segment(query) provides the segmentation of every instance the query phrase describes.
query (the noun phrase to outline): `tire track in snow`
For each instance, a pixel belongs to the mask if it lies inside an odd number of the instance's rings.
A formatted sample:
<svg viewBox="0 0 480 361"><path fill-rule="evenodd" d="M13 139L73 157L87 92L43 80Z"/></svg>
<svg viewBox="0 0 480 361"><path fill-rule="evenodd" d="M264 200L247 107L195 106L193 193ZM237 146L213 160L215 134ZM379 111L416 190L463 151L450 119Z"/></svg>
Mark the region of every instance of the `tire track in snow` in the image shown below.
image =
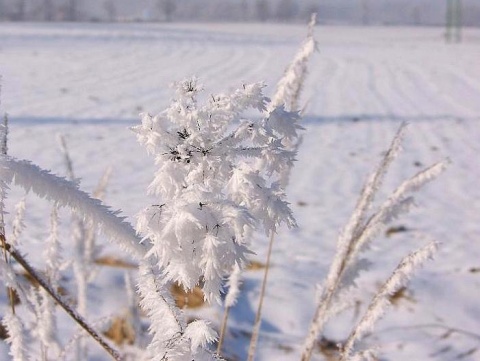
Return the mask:
<svg viewBox="0 0 480 361"><path fill-rule="evenodd" d="M338 60L328 57L315 57L317 62L312 64L309 76L311 80L312 87L305 89L305 101L308 102L307 113L322 114L326 113L326 109L328 102L328 95L336 77L337 77L341 67Z"/></svg>
<svg viewBox="0 0 480 361"><path fill-rule="evenodd" d="M446 66L435 66L427 69L413 66L410 68L413 72L412 77L413 81L421 84L425 84L431 89L431 93L434 94L433 99L437 99L437 107L442 107L447 109L447 114L458 115L470 117L476 117L480 116L480 103L477 101L473 101L468 106L465 100L465 92L462 91L462 85L456 89L452 88L452 83L462 84L454 71L446 71ZM480 92L474 91L472 97L480 97ZM467 92L472 93L472 88L463 88L463 90L470 90Z"/></svg>
<svg viewBox="0 0 480 361"><path fill-rule="evenodd" d="M405 76L404 69L398 64L386 64L386 68L389 74L389 77L392 83L391 86L395 91L398 98L397 102L400 109L397 110L396 114L408 117L419 117L431 115L428 111L425 111L424 103L425 93L424 88L419 86L415 88L410 83L409 78Z"/></svg>
<svg viewBox="0 0 480 361"><path fill-rule="evenodd" d="M389 97L385 94L388 94L388 83L384 82L385 75L384 77L382 66L378 66L378 64L373 65L371 62L365 62L368 70L368 88L371 93L376 101L379 105L383 112L387 117L391 117L394 115L394 111L393 106Z"/></svg>
<svg viewBox="0 0 480 361"><path fill-rule="evenodd" d="M331 75L327 77L329 88L325 86L323 88L323 97L324 95L323 107L320 111L320 113L328 116L336 116L345 114L345 106L343 96L344 83L348 83L347 72L348 74L347 63L344 59L333 60L333 62L335 71Z"/></svg>
<svg viewBox="0 0 480 361"><path fill-rule="evenodd" d="M447 116L451 114L451 108L442 100L442 96L439 89L430 78L429 78L425 69L413 64L409 63L402 69L404 80L410 84L412 95L413 95L421 89L420 93L423 97L421 104L426 110L426 115L432 116L436 115L443 116Z"/></svg>

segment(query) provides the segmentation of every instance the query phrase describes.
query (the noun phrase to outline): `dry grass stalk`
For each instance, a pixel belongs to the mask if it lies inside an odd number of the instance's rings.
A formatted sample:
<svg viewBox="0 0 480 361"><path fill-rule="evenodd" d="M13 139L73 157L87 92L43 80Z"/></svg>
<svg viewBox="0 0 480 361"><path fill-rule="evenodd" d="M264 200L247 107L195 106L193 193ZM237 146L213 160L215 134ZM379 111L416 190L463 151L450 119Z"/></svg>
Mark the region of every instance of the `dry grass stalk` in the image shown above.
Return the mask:
<svg viewBox="0 0 480 361"><path fill-rule="evenodd" d="M246 267L246 270L255 271L261 270L266 268L266 264L263 263L259 261L252 260Z"/></svg>
<svg viewBox="0 0 480 361"><path fill-rule="evenodd" d="M172 284L170 288L171 293L173 297L178 308L182 309L187 308L198 308L204 305L205 301L204 298L204 294L200 287L196 287L189 291L185 291L183 287L177 284Z"/></svg>
<svg viewBox="0 0 480 361"><path fill-rule="evenodd" d="M136 337L134 328L130 321L128 316L118 316L113 319L109 328L103 334L108 338L120 346L124 344L133 345L135 342Z"/></svg>
<svg viewBox="0 0 480 361"><path fill-rule="evenodd" d="M226 333L227 328L227 324L231 307L226 307L224 311L224 314L222 320L220 331L220 333L217 346L217 354L220 355L222 354L222 348Z"/></svg>
<svg viewBox="0 0 480 361"><path fill-rule="evenodd" d="M101 266L120 268L131 269L137 269L138 265L131 262L126 261L119 258L116 258L112 256L103 256L101 257L95 258L94 263Z"/></svg>
<svg viewBox="0 0 480 361"><path fill-rule="evenodd" d="M248 361L253 361L258 340L260 330L262 314L263 303L265 296L266 288L271 261L271 255L273 247L274 239L274 233L270 231L270 237L266 263L264 277L263 276L262 286L261 290L259 303L254 324L252 335L248 352Z"/></svg>
<svg viewBox="0 0 480 361"><path fill-rule="evenodd" d="M10 259L7 251L6 250L6 234L5 229L4 208L5 194L6 190L2 186L1 193L1 197L0 201L1 205L0 214L0 232L2 236L1 239L1 245L3 249L4 260L8 264L10 263ZM1 127L0 133L1 141L0 153L3 155L7 155L8 151L8 117L6 113L3 119L3 123L0 127ZM7 293L12 314L15 314L15 302L16 297L14 289L10 287L7 287ZM0 90L1 93L1 87ZM1 96L0 99L1 102Z"/></svg>

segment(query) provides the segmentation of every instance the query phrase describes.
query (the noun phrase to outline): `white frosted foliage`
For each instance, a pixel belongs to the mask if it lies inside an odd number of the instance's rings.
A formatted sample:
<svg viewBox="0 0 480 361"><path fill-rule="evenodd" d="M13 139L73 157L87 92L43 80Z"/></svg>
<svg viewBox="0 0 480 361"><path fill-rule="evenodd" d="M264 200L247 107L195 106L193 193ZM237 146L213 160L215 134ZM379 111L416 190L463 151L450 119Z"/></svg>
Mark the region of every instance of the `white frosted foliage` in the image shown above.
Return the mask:
<svg viewBox="0 0 480 361"><path fill-rule="evenodd" d="M308 26L308 35L296 53L294 58L285 71L277 86L275 93L272 98L271 106L274 107L284 104L287 109L292 110L298 110L298 104L299 98L307 72L309 59L316 48L316 44L313 33L316 22L316 14L312 14L310 22Z"/></svg>
<svg viewBox="0 0 480 361"><path fill-rule="evenodd" d="M15 206L15 217L13 221L12 228L12 236L9 240L11 245L16 246L20 236L22 232L25 227L24 220L26 205L26 197L23 197Z"/></svg>
<svg viewBox="0 0 480 361"><path fill-rule="evenodd" d="M137 229L151 245L148 256L155 256L168 280L182 284L187 290L201 284L207 301L219 300L224 278L229 275L235 264L243 265L249 252L248 243L252 231L260 227L266 232L275 231L282 222L294 227L295 223L281 186L275 181L294 160L295 153L286 149L283 140L296 138L298 128L298 114L285 111L282 107L267 111L268 98L263 96L263 83L247 84L228 94L211 95L204 104L200 104L200 87L195 78L180 82L175 85L176 98L167 109L155 116L142 114L142 124L133 128L139 140L155 158L158 169L148 189L149 193L158 198L158 203L147 208L138 217ZM260 112L260 119L247 119L243 113L253 110Z"/></svg>
<svg viewBox="0 0 480 361"><path fill-rule="evenodd" d="M405 122L400 127L391 143L390 147L375 170L368 179L361 193L352 215L340 234L337 243L337 250L331 265L306 339L302 356L302 361L308 361L311 357L315 341L323 330L327 321L337 309L334 304L339 298L346 299L351 292L351 286L355 286L355 281L361 271L368 269L368 262L359 258L360 253L364 250L371 241L387 224L400 215L409 211L414 202L413 198L409 193L415 192L428 182L436 178L446 167L446 162L440 162L420 172L403 182L375 211L371 212L370 209L388 168L399 153L406 126ZM379 304L384 300L378 300ZM383 309L380 307L373 310Z"/></svg>
<svg viewBox="0 0 480 361"><path fill-rule="evenodd" d="M18 316L9 311L4 317L2 322L8 331L8 336L6 342L10 345L10 349L9 353L13 361L25 361L29 360L27 349L27 338L25 333L24 326Z"/></svg>
<svg viewBox="0 0 480 361"><path fill-rule="evenodd" d="M140 267L140 275L138 285L138 289L141 300L140 304L142 308L146 313L150 320L149 332L152 338L147 347L145 359L150 361L171 360L185 361L196 360L215 360L214 356L208 352L205 348L207 344L213 342L216 338L216 334L204 321L197 321L187 325L184 315L175 305L167 290L167 284L164 284L154 266L147 261L143 261Z"/></svg>
<svg viewBox="0 0 480 361"><path fill-rule="evenodd" d="M353 349L354 343L359 339L367 332L371 330L384 313L388 305L390 304L389 297L397 291L402 286L403 286L412 275L414 270L416 269L436 252L438 245L436 242L432 242L427 245L405 257L400 263L372 300L367 310L357 325L350 334L344 346L341 361L346 361L350 359L350 355Z"/></svg>
<svg viewBox="0 0 480 361"><path fill-rule="evenodd" d="M201 320L197 320L188 324L185 330L184 337L190 340L192 354L203 348L206 348L207 344L214 342L217 338L217 334L205 321Z"/></svg>
<svg viewBox="0 0 480 361"><path fill-rule="evenodd" d="M240 292L241 278L242 273L240 267L236 264L232 272L229 277L227 282L228 290L225 300L224 304L226 308L232 307L236 304L238 296Z"/></svg>
<svg viewBox="0 0 480 361"><path fill-rule="evenodd" d="M118 211L112 211L98 200L92 198L86 193L78 189L78 185L58 176L52 174L27 161L20 161L7 156L0 156L0 180L6 183L14 183L24 188L27 192L32 191L38 196L51 201L61 206L68 206L80 214L87 219L91 219L98 225L100 229L112 242L116 242L121 248L128 251L130 255L138 259L143 257L146 249L139 244L140 239L136 235L132 227L120 217Z"/></svg>

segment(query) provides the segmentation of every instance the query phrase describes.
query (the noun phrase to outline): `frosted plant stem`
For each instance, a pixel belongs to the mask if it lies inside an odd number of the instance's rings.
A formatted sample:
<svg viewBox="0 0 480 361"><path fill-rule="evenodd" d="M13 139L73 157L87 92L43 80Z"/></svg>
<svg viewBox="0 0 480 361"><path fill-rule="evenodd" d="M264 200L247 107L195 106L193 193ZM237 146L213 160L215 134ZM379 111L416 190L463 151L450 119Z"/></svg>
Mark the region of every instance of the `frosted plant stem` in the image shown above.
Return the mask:
<svg viewBox="0 0 480 361"><path fill-rule="evenodd" d="M0 235L1 241L1 246L3 249L5 263L8 264L10 263L7 250L7 245L4 234L5 230L3 226L2 226L2 228L0 231L2 234ZM15 315L14 289L11 287L7 287L7 292L12 314ZM2 213L2 225L3 225L3 211Z"/></svg>
<svg viewBox="0 0 480 361"><path fill-rule="evenodd" d="M119 361L123 360L119 352L112 348L96 331L91 328L83 318L74 310L63 301L61 297L36 271L28 262L25 258L18 253L15 249L5 242L4 236L0 235L4 248L38 283L66 312L69 316L93 338L105 351L109 353L112 359Z"/></svg>
<svg viewBox="0 0 480 361"><path fill-rule="evenodd" d="M77 312L85 318L87 315L87 309L88 301L87 297L88 279L88 273L87 269L91 266L91 259L87 258L87 253L86 249L87 241L87 235L88 231L85 222L76 214L72 211L72 229L73 243L75 251L75 256L73 259L73 272L75 277L77 289ZM68 178L75 183L76 179L72 161L65 138L62 134L58 136L63 156ZM88 358L87 353L88 351L85 339L79 339L76 345L75 355L75 360L78 361ZM91 232L93 232L93 222L89 222Z"/></svg>
<svg viewBox="0 0 480 361"><path fill-rule="evenodd" d="M352 353L354 344L358 340L368 331L372 329L374 325L383 314L386 308L389 304L389 296L395 293L411 276L414 270L433 255L436 251L438 246L436 242L431 243L412 253L405 257L400 263L372 300L368 308L362 318L356 326L351 332L342 350L340 361L348 361Z"/></svg>
<svg viewBox="0 0 480 361"><path fill-rule="evenodd" d="M8 116L6 113L3 118L3 125L1 141L1 154L6 155L7 155L8 151Z"/></svg>
<svg viewBox="0 0 480 361"><path fill-rule="evenodd" d="M308 62L312 54L316 48L316 42L314 38L314 27L316 23L316 15L314 12L308 25L308 33L306 38L301 45L290 64L287 67L282 77L277 84L276 90L273 96L271 105L275 107L284 103L286 109L293 111L298 111L298 103L308 70Z"/></svg>
<svg viewBox="0 0 480 361"><path fill-rule="evenodd" d="M30 360L28 346L28 338L27 332L24 325L18 315L15 315L8 311L3 318L2 323L8 332L8 336L6 340L10 347L10 351L9 353L14 361L25 361Z"/></svg>
<svg viewBox="0 0 480 361"><path fill-rule="evenodd" d="M334 295L337 288L337 283L333 287L323 292L311 324L307 338L304 346L304 350L301 356L301 361L307 361L311 359L315 341L322 330L324 326L327 319L327 314L331 304Z"/></svg>
<svg viewBox="0 0 480 361"><path fill-rule="evenodd" d="M222 347L226 332L228 319L231 307L226 307L224 311L221 327L219 339L217 347L217 354L220 355L221 355L221 353Z"/></svg>
<svg viewBox="0 0 480 361"><path fill-rule="evenodd" d="M271 255L273 247L274 239L274 232L270 230L270 237L264 276L263 278L261 291L259 303L257 311L253 330L249 349L248 354L248 361L253 361L258 340L260 330L262 313L263 302L265 297L266 288L270 266Z"/></svg>
<svg viewBox="0 0 480 361"><path fill-rule="evenodd" d="M73 164L68 150L65 138L63 135L59 135L58 138L60 143L61 149L63 153L65 165L67 172L68 177L73 183L75 180L75 176L73 168Z"/></svg>
<svg viewBox="0 0 480 361"><path fill-rule="evenodd" d="M220 355L222 347L227 328L228 319L231 308L236 304L238 296L240 292L241 276L242 271L237 263L233 268L227 282L228 290L224 301L224 305L225 309L222 322L220 335L217 350L217 354Z"/></svg>
<svg viewBox="0 0 480 361"><path fill-rule="evenodd" d="M328 313L334 296L338 290L341 279L347 268L353 261L353 257L357 255L356 250L363 234L362 226L365 222L366 214L373 201L375 195L382 183L385 174L389 166L399 153L406 127L406 123L402 123L391 143L389 148L378 166L368 179L363 188L351 217L341 233L337 242L337 251L328 275L306 339L301 360L306 361L310 360L317 337L322 331L328 317Z"/></svg>
<svg viewBox="0 0 480 361"><path fill-rule="evenodd" d="M87 219L94 221L102 232L110 240L116 243L132 257L136 259L141 259L145 256L147 249L141 243L141 239L130 224L125 221L125 218L120 216L118 211L113 211L104 205L98 200L92 198L86 193L78 189L78 185L56 176L26 161L19 161L7 156L0 156L0 180L7 184L15 184L23 188L28 191L32 191L41 198L45 198L50 201L54 202L60 206L67 206L74 210Z"/></svg>
<svg viewBox="0 0 480 361"><path fill-rule="evenodd" d="M403 138L407 127L407 123L403 122L399 128L391 143L389 148L382 159L380 163L365 184L360 197L345 232L347 236L356 236L360 231L361 227L365 220L366 213L373 202L376 193L382 184L385 175L389 167L398 155L400 151Z"/></svg>
<svg viewBox="0 0 480 361"><path fill-rule="evenodd" d="M0 133L1 135L1 146L0 153L7 156L8 150L8 117L6 113L3 120L3 125ZM2 187L0 198L1 205L0 214L0 232L3 236L6 234L5 229L4 208L4 204L6 192L6 188ZM13 288L7 286L7 292L12 314L15 315L15 304L14 299L15 297ZM10 261L6 249L6 244L5 235L1 239L3 250L5 263L9 265Z"/></svg>

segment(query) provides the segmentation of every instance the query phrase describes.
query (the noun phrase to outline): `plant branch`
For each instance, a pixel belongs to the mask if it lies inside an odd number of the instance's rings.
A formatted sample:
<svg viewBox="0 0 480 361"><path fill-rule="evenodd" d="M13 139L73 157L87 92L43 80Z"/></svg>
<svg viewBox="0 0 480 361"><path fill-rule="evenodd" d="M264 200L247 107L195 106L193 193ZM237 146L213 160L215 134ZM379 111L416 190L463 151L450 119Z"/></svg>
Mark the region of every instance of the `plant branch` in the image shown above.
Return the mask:
<svg viewBox="0 0 480 361"><path fill-rule="evenodd" d="M224 313L221 326L219 340L217 346L217 354L220 355L221 355L221 353L222 347L226 332L227 327L227 323L230 311L230 307L226 307L224 311Z"/></svg>
<svg viewBox="0 0 480 361"><path fill-rule="evenodd" d="M103 348L108 352L113 359L117 361L122 361L123 359L119 353L109 345L107 343L96 331L91 328L83 318L64 301L63 301L61 297L28 262L25 258L21 255L10 245L6 241L4 235L0 234L0 238L2 243L2 247L26 270L51 297L55 300L76 323L81 327Z"/></svg>
<svg viewBox="0 0 480 361"><path fill-rule="evenodd" d="M7 156L8 150L7 146L8 142L8 117L5 113L3 120L3 125L0 126L1 128L0 135L1 137L0 142L0 153ZM5 235L5 230L4 207L3 209L5 198L5 189L2 189L1 196L1 201L2 205L0 213L0 233ZM7 287L7 292L12 314L16 315L15 314L15 306L14 297L15 299L14 291L11 287ZM5 244L6 242L5 237L2 237L1 244L2 248L4 248L4 259L7 264L10 263L7 252L5 249Z"/></svg>
<svg viewBox="0 0 480 361"><path fill-rule="evenodd" d="M272 230L270 233L269 247L268 250L264 276L261 290L259 303L257 311L249 349L248 354L248 361L253 361L258 340L260 329L262 314L263 301L264 301L268 277L270 266L271 255L273 247L274 239L274 233Z"/></svg>

